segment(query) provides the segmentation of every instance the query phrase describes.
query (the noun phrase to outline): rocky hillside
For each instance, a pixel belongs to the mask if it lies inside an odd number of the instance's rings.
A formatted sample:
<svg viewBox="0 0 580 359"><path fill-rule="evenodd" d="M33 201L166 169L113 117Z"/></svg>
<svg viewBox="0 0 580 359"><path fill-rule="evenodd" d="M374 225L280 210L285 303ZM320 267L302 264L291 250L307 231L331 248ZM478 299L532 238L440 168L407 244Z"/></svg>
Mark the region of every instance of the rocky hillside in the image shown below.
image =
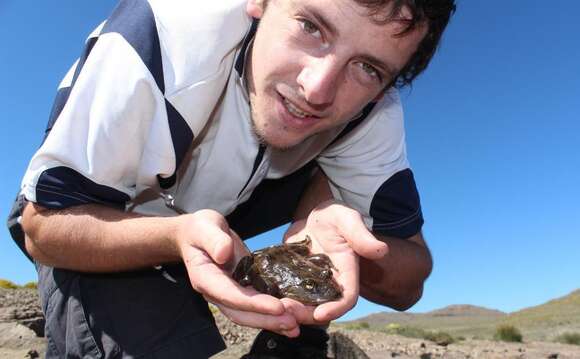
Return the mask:
<svg viewBox="0 0 580 359"><path fill-rule="evenodd" d="M358 319L352 322L364 322L368 323L370 328L377 330L389 325L399 325L427 330L442 330L456 336L483 338L491 338L498 322L508 315L500 311L469 305L453 305L444 308L424 313L407 313L387 312L372 314L368 316Z"/></svg>
<svg viewBox="0 0 580 359"><path fill-rule="evenodd" d="M367 322L371 329L381 329L394 324L430 330L440 330L445 331L455 336L462 336L468 338L476 338L491 339L497 325L508 324L516 326L528 340L552 341L558 335L569 332L580 333L580 289L565 296L534 307L527 308L513 313L506 313L491 309L469 305L453 305L426 313L400 313L386 312L373 314L356 320L349 323L356 323Z"/></svg>
<svg viewBox="0 0 580 359"><path fill-rule="evenodd" d="M506 313L494 309L490 309L478 306L470 305L451 305L440 309L425 313L425 316L432 317L476 317L480 316L497 317L501 317L506 315Z"/></svg>
<svg viewBox="0 0 580 359"><path fill-rule="evenodd" d="M550 340L556 336L566 332L573 332L580 333L580 289L563 297L555 299L541 305L524 309L516 312L510 313L502 322L514 325L522 329L523 334L531 338L538 340Z"/></svg>
<svg viewBox="0 0 580 359"><path fill-rule="evenodd" d="M329 345L332 349L330 353L330 358L347 358L351 359L362 358L381 359L394 357L404 359L412 358L423 359L429 358L470 359L522 358L541 359L549 358L567 359L580 358L580 346L543 342L505 343L486 340L462 340L451 343L405 337L372 330L348 330L337 324L330 327L331 339ZM45 339L39 336L42 332L33 330L43 322L35 290L19 289L0 289L0 359L38 358L44 356ZM216 322L228 347L226 351L214 356L214 359L237 359L248 350L258 330L238 326L229 321L218 312L215 312ZM458 313L482 313L473 308L451 307L435 313L434 317L453 317ZM355 347L360 347L364 353L352 354Z"/></svg>

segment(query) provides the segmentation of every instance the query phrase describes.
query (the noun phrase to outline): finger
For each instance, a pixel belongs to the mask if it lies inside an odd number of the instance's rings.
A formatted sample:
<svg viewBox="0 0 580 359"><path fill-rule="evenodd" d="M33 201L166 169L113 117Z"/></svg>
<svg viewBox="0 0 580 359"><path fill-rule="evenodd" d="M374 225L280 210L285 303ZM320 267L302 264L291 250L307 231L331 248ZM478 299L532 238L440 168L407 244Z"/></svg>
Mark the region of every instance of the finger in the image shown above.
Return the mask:
<svg viewBox="0 0 580 359"><path fill-rule="evenodd" d="M285 311L283 305L280 300L269 295L260 293L250 288L244 288L234 283L229 279L222 279L223 284L216 288L210 284L203 283L204 293L212 298L214 302L223 304L231 308L270 315L281 315Z"/></svg>
<svg viewBox="0 0 580 359"><path fill-rule="evenodd" d="M306 225L306 221L304 220L299 220L301 221L294 222L288 229L285 233L283 237L283 242L287 242L290 238L298 235L304 229Z"/></svg>
<svg viewBox="0 0 580 359"><path fill-rule="evenodd" d="M276 316L238 310L222 305L218 305L218 307L222 313L235 323L239 325L268 330L291 337L298 336L299 334L299 325L293 316L288 313Z"/></svg>
<svg viewBox="0 0 580 359"><path fill-rule="evenodd" d="M200 210L191 215L185 216L187 226L183 226L178 236L180 240L182 256L187 249L192 246L201 249L208 254L215 263L222 264L226 263L233 256L233 240L226 219L219 213L212 210Z"/></svg>
<svg viewBox="0 0 580 359"><path fill-rule="evenodd" d="M349 216L340 224L338 226L340 233L349 243L353 250L360 256L370 259L379 259L384 257L388 252L388 245L385 243L379 240L368 230L361 217L357 212L356 215Z"/></svg>
<svg viewBox="0 0 580 359"><path fill-rule="evenodd" d="M260 293L251 288L242 287L230 277L220 268L213 263L207 258L207 263L200 263L200 259L185 262L189 277L192 285L195 290L203 294L212 298L214 302L226 305L232 308L259 313L274 315L281 315L284 311L284 307L280 300L271 296ZM192 251L201 251L192 247ZM189 263L198 263L193 265Z"/></svg>
<svg viewBox="0 0 580 359"><path fill-rule="evenodd" d="M358 264L346 263L351 261L349 258L337 257L335 265L343 270L337 273L336 280L342 288L342 297L338 300L321 304L314 309L313 315L314 321L327 322L338 318L354 307L358 299L359 291L359 279Z"/></svg>
<svg viewBox="0 0 580 359"><path fill-rule="evenodd" d="M228 260L219 266L226 271L231 276L235 270L238 264L242 258L251 254L247 247L240 238L234 231L230 229L229 232L232 239L232 254ZM224 249L228 251L228 248Z"/></svg>
<svg viewBox="0 0 580 359"><path fill-rule="evenodd" d="M212 227L210 228L216 232L209 238L213 238L213 243L201 244L202 248L207 252L215 263L222 264L226 263L233 255L233 251L234 247L233 239L227 233L223 232L220 228L216 227Z"/></svg>
<svg viewBox="0 0 580 359"><path fill-rule="evenodd" d="M298 326L293 329L288 331L280 331L282 332L278 333L286 336L290 338L295 338L299 336L300 334L300 327Z"/></svg>
<svg viewBox="0 0 580 359"><path fill-rule="evenodd" d="M282 298L281 300L287 312L291 313L299 324L312 325L327 325L329 322L322 322L315 320L313 315L316 307L312 306L306 305L298 301L288 298Z"/></svg>
<svg viewBox="0 0 580 359"><path fill-rule="evenodd" d="M357 301L357 297L351 297L347 298L345 295L341 300L324 303L314 308L312 316L314 321L320 323L325 323L339 318L350 310L355 306Z"/></svg>

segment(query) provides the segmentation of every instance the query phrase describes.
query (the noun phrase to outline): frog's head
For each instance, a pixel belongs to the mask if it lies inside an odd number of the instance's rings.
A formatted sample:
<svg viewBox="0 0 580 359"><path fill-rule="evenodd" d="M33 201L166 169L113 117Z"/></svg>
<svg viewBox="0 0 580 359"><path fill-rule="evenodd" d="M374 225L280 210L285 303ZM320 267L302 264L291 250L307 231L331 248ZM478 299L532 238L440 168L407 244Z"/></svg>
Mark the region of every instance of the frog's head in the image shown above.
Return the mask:
<svg viewBox="0 0 580 359"><path fill-rule="evenodd" d="M340 299L342 295L339 285L336 282L332 277L313 277L309 276L295 283L284 288L284 296L301 302L307 305L318 305L323 303Z"/></svg>

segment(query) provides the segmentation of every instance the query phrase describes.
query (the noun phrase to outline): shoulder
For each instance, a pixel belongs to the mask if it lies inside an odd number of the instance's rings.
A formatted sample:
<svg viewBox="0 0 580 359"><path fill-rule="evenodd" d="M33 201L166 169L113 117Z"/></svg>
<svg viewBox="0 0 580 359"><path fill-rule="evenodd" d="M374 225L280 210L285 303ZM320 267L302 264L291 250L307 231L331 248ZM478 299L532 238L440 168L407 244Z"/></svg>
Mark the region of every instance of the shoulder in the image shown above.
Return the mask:
<svg viewBox="0 0 580 359"><path fill-rule="evenodd" d="M101 34L112 33L120 34L133 48L148 66L154 62L153 66L163 73L163 80L166 94L173 93L207 78L227 70L227 66L221 66L233 53L249 28L251 21L245 11L245 0L196 1L186 0L173 1L161 0L121 0L104 26Z"/></svg>
<svg viewBox="0 0 580 359"><path fill-rule="evenodd" d="M178 91L201 81L228 74L230 69L235 50L242 41L250 26L251 20L245 11L245 0L195 1L183 1L149 0L155 16L157 29L162 46L162 51L167 84L169 93Z"/></svg>
<svg viewBox="0 0 580 359"><path fill-rule="evenodd" d="M392 139L396 139L404 136L404 118L402 106L399 93L397 89L391 89L384 94L384 96L377 103L369 115L368 120L364 121L362 124L359 136L367 135L374 136L379 136L385 139L387 136Z"/></svg>
<svg viewBox="0 0 580 359"><path fill-rule="evenodd" d="M356 118L343 130L339 136L325 152L326 155L331 154L341 154L356 149L362 150L366 153L376 150L383 152L399 152L404 145L405 139L404 117L398 89L389 89L381 99L372 106L367 106L362 114L364 118Z"/></svg>

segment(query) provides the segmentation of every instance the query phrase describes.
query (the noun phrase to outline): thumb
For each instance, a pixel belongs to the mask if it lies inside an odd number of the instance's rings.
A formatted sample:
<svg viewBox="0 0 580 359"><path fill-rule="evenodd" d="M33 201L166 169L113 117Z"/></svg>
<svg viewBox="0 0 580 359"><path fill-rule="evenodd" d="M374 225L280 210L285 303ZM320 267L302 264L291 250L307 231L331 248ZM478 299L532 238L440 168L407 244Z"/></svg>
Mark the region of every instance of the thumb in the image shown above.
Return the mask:
<svg viewBox="0 0 580 359"><path fill-rule="evenodd" d="M291 225L284 234L283 237L283 242L287 242L290 238L298 234L305 228L306 224L306 220L300 220L291 224Z"/></svg>
<svg viewBox="0 0 580 359"><path fill-rule="evenodd" d="M363 257L369 259L379 259L384 257L388 253L389 249L387 244L377 239L367 228L362 221L354 221L349 227L348 231L344 231L341 235L347 240L354 252Z"/></svg>
<svg viewBox="0 0 580 359"><path fill-rule="evenodd" d="M217 235L213 237L213 243L207 246L209 250L206 251L213 261L218 264L222 265L229 261L233 254L233 239L229 235L224 232L222 232Z"/></svg>

